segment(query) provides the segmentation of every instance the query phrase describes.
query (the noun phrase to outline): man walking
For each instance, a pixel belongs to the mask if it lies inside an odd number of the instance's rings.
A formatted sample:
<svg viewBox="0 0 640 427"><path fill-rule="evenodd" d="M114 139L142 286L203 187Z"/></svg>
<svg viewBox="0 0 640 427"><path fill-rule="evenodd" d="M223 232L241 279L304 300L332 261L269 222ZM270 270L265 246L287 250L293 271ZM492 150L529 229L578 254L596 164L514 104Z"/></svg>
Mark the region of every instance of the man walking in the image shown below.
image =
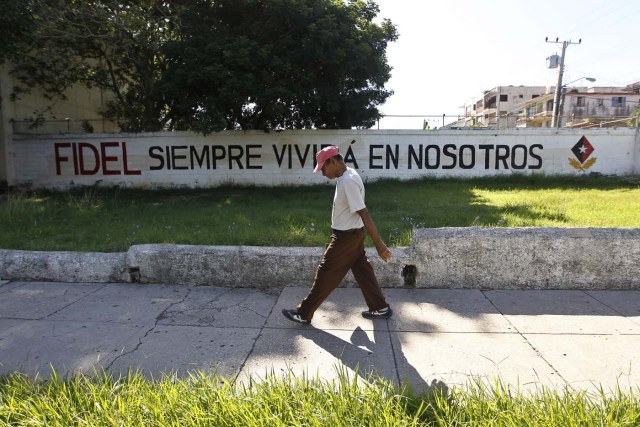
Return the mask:
<svg viewBox="0 0 640 427"><path fill-rule="evenodd" d="M380 289L372 267L365 253L364 241L366 229L373 241L379 256L386 262L391 258L392 254L380 237L377 229L364 203L365 193L363 182L357 171L346 165L336 146L330 146L319 151L316 155L317 164L313 173L321 171L326 178L337 180L332 212L332 231L331 240L317 269L314 282L308 294L295 309L282 309L283 315L294 322L303 323L310 323L315 312L321 304L340 283L350 269L363 294L368 310L362 313L363 317L370 319L386 319L392 315L392 311Z"/></svg>

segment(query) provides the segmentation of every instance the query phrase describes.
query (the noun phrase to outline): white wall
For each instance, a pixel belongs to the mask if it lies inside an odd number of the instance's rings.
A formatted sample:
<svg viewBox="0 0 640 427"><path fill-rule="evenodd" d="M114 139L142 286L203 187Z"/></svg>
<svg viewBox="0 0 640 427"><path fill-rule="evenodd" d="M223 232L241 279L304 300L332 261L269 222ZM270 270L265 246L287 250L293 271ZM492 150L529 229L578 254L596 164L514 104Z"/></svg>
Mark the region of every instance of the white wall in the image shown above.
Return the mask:
<svg viewBox="0 0 640 427"><path fill-rule="evenodd" d="M427 175L435 177L470 177L519 174L551 174L578 175L593 172L618 175L640 174L640 140L638 130L633 128L584 130L519 128L499 130L438 130L434 131L352 130L316 130L272 132L223 132L205 136L189 133L46 135L14 135L10 158L12 174L8 183L18 186L65 188L76 185L119 185L137 187L164 187L173 186L204 187L230 183L267 185L320 183L326 181L322 176L312 174L315 151L326 145L337 144L349 164L359 170L365 179L394 178L409 179ZM580 146L583 136L594 149L588 158L578 158L572 151L573 146Z"/></svg>

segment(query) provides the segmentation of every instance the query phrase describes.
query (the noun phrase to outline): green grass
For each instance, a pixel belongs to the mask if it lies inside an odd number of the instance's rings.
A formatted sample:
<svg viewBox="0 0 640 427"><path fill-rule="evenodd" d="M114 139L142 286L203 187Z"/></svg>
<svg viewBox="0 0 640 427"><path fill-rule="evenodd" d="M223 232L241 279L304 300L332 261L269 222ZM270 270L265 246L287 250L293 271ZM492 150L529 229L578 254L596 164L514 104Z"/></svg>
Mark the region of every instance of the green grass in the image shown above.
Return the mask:
<svg viewBox="0 0 640 427"><path fill-rule="evenodd" d="M508 387L497 380L492 386L477 382L441 393L415 395L382 379L373 379L368 383L342 374L334 383L317 379L273 376L244 388L216 375L195 374L186 378L164 377L151 382L138 373L115 379L106 373L62 379L54 374L52 380L36 381L15 373L0 378L0 425L14 426L297 426L463 426L467 425L508 426L640 426L640 395L637 390L593 393L545 389L530 393ZM265 188L227 187L204 190L159 190L153 191L88 188L67 192L7 193L0 196L0 247L9 249L121 251L136 243L181 243L186 244L319 246L327 241L333 186ZM589 227L640 227L640 185L637 178L582 177L578 178L516 177L467 180L439 180L425 179L406 182L390 180L367 184L367 203L381 233L390 245L404 246L410 244L411 232L415 227L476 226Z"/></svg>
<svg viewBox="0 0 640 427"><path fill-rule="evenodd" d="M333 185L267 188L230 186L211 189L147 190L87 188L65 192L7 193L0 196L0 248L9 249L119 252L127 250L132 244L165 243L205 245L312 246L324 246L330 233L330 217L333 192ZM368 206L384 240L391 246L409 246L414 228L483 226L488 227L640 227L640 181L636 178L511 176L468 180L452 179L424 179L409 181L387 180L367 184L366 198Z"/></svg>
<svg viewBox="0 0 640 427"><path fill-rule="evenodd" d="M63 380L54 374L50 380L33 381L19 374L13 374L0 378L0 426L204 426L323 426L518 426L637 426L640 421L640 402L637 391L589 394L565 389L560 392L543 388L530 393L514 389L497 381L492 385L471 381L467 387L416 394L404 387L398 387L386 380L372 378L367 382L355 375L350 378L342 371L336 380L269 375L266 379L244 386L236 385L219 376L196 373L184 378L165 376L155 381L147 380L138 372L117 379L105 373L90 376L79 375Z"/></svg>

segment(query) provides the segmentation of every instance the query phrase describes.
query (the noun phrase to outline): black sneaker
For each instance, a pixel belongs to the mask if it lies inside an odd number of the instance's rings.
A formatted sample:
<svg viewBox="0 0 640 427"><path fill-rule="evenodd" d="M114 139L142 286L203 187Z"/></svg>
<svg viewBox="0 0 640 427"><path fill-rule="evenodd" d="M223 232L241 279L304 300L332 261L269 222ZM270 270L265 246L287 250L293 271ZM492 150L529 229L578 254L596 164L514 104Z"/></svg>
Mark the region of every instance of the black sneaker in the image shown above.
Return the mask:
<svg viewBox="0 0 640 427"><path fill-rule="evenodd" d="M364 311L362 312L362 316L368 319L387 319L391 317L393 312L391 308L388 305L386 308L378 310L372 310Z"/></svg>
<svg viewBox="0 0 640 427"><path fill-rule="evenodd" d="M303 324L307 324L311 322L308 320L303 319L296 309L282 309L282 314L288 319L295 322Z"/></svg>

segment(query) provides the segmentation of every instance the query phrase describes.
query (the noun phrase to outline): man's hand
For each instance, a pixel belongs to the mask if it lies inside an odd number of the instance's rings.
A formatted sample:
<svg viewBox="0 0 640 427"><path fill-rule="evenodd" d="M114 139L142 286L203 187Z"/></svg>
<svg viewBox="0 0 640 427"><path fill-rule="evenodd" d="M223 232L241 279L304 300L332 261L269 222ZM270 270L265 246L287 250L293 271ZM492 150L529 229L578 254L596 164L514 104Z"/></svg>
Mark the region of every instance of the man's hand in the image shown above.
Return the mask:
<svg viewBox="0 0 640 427"><path fill-rule="evenodd" d="M372 239L377 251L378 255L386 262L393 256L391 252L384 243L380 237L377 229L371 217L368 212L367 208L358 211L357 212L362 219L365 227Z"/></svg>
<svg viewBox="0 0 640 427"><path fill-rule="evenodd" d="M382 243L376 246L376 248L379 256L386 262L393 257L391 252L384 243Z"/></svg>

